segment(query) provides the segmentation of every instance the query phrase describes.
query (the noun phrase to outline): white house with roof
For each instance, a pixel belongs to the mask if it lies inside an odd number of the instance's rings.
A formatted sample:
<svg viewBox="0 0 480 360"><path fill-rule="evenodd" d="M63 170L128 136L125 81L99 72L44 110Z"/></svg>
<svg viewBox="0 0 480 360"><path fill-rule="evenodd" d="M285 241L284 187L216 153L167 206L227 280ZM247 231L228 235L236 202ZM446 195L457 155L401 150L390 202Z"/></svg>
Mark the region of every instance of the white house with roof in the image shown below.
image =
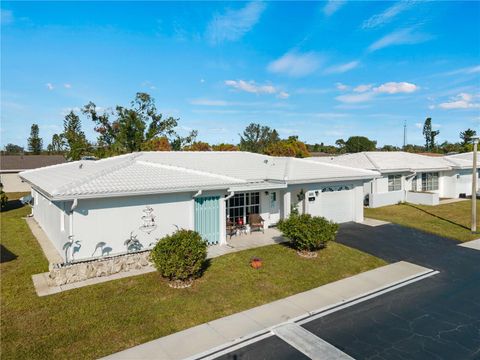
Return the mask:
<svg viewBox="0 0 480 360"><path fill-rule="evenodd" d="M397 152L363 152L330 157L312 158L312 160L324 163L332 163L362 169L378 171L382 176L364 184L365 204L371 207L377 207L394 204L405 201L419 204L434 205L438 204L440 198L454 198L470 196L472 183L472 163L465 156L429 156L399 151Z"/></svg>
<svg viewBox="0 0 480 360"><path fill-rule="evenodd" d="M322 163L303 159L275 157L243 152L141 152L94 161L84 160L22 172L20 176L32 186L32 195L34 199L33 216L65 260L79 260L124 253L134 244L134 249L148 249L160 238L180 228L197 230L210 244L227 243L226 221L248 224L248 214L261 214L265 227L271 226L289 215L292 207L296 207L299 211L325 217L336 222L363 221L363 186L380 174L375 171Z"/></svg>

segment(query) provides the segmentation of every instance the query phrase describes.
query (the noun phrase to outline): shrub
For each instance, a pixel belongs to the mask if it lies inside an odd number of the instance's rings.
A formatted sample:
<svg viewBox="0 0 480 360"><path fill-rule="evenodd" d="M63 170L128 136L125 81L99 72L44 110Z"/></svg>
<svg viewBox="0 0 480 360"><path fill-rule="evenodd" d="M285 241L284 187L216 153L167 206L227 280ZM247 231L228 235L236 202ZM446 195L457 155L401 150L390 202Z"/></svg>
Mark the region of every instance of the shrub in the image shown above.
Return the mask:
<svg viewBox="0 0 480 360"><path fill-rule="evenodd" d="M156 244L151 253L151 259L161 276L173 280L178 280L185 281L199 276L207 256L207 244L197 232L189 230L178 230L173 234L164 237Z"/></svg>
<svg viewBox="0 0 480 360"><path fill-rule="evenodd" d="M325 247L327 242L335 239L338 230L338 226L336 223L329 221L322 217L313 217L308 214L304 214L300 215L296 214L291 214L289 218L285 220L281 220L278 225L278 229L282 232L284 236L290 239L294 248L300 251L314 251Z"/></svg>

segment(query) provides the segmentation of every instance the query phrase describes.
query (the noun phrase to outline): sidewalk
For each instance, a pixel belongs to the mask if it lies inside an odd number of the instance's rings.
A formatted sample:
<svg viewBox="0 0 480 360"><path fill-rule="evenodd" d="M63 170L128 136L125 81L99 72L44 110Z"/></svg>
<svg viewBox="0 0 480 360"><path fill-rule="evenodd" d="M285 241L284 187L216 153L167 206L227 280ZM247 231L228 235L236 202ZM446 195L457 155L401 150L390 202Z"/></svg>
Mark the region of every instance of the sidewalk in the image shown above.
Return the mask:
<svg viewBox="0 0 480 360"><path fill-rule="evenodd" d="M464 247L476 250L480 250L480 239L475 239L477 240L473 240L459 244L458 246Z"/></svg>
<svg viewBox="0 0 480 360"><path fill-rule="evenodd" d="M261 336L272 336L274 329L287 322L304 321L310 317L319 316L324 312L332 312L341 307L345 307L350 302L359 302L418 280L437 273L430 269L406 262L400 261L347 278L301 293L257 307L178 332L108 356L103 359L162 359L169 360L189 358L194 359L208 356L214 352L218 355L241 342Z"/></svg>

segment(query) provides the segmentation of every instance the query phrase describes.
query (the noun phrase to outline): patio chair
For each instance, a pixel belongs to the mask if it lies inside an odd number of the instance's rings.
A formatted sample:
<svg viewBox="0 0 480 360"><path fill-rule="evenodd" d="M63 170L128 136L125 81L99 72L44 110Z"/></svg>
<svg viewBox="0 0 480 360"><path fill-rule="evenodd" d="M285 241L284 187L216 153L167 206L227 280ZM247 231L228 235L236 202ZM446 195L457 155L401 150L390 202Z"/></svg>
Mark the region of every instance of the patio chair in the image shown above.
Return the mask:
<svg viewBox="0 0 480 360"><path fill-rule="evenodd" d="M264 232L264 219L259 215L261 214L251 214L249 215L249 219L250 231L252 232L256 230L261 230L263 234Z"/></svg>
<svg viewBox="0 0 480 360"><path fill-rule="evenodd" d="M234 222L230 220L227 220L226 225L226 233L230 238L230 240L233 235L236 235L237 230Z"/></svg>

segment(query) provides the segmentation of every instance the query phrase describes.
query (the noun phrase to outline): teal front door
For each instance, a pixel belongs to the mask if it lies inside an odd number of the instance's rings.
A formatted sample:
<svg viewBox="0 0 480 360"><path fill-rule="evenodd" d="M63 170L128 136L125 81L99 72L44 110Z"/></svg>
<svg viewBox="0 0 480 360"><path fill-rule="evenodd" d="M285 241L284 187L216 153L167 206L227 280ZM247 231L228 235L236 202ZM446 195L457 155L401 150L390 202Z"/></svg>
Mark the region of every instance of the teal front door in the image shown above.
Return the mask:
<svg viewBox="0 0 480 360"><path fill-rule="evenodd" d="M220 237L220 196L206 196L204 197L199 197L195 198L195 230L210 244L215 244L219 243Z"/></svg>

